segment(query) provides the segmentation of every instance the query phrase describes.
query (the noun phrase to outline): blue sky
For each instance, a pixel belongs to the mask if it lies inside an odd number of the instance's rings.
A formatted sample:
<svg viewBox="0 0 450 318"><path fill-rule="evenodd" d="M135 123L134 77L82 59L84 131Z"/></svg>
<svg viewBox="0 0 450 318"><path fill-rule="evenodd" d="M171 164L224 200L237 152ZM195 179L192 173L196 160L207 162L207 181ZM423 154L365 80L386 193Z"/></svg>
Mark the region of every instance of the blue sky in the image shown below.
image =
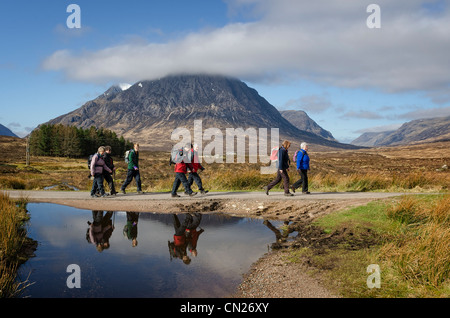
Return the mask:
<svg viewBox="0 0 450 318"><path fill-rule="evenodd" d="M60 1L53 0L29 1L3 1L0 13L0 32L2 43L0 54L0 123L22 136L41 123L73 110L99 95L111 85L161 77L178 72L219 73L239 78L255 89L278 109L301 109L342 142L350 142L363 132L393 129L405 122L415 119L450 115L450 59L450 23L449 0L404 0L392 1L330 0L313 2L305 0L256 0L126 1L82 0ZM67 28L67 6L73 3L81 7L81 29ZM379 4L381 28L369 29L365 21L372 14L365 11L370 3Z"/></svg>

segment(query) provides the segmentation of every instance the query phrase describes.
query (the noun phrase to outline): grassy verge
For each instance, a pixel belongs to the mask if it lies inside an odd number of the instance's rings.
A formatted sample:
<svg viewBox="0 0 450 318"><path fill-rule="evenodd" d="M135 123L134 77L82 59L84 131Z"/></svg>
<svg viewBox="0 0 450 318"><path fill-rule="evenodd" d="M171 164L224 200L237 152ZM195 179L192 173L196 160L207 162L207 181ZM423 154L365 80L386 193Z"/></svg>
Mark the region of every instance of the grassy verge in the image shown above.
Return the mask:
<svg viewBox="0 0 450 318"><path fill-rule="evenodd" d="M26 231L24 224L28 219L28 215L26 211L26 200L17 201L17 202L10 200L8 196L0 192L0 281L0 298L7 298L19 296L21 292L28 284L28 282L21 282L17 281L16 273L19 265L28 258L24 253L24 248L32 244L31 240L26 237Z"/></svg>
<svg viewBox="0 0 450 318"><path fill-rule="evenodd" d="M450 195L446 195L408 195L390 202L373 202L367 205L331 214L321 218L314 223L327 238L322 245L314 247L304 247L291 251L290 262L308 262L325 280L327 285L345 297L450 297ZM378 264L380 271L380 288L369 288L367 281L372 272L368 273L367 269L370 264Z"/></svg>
<svg viewBox="0 0 450 318"><path fill-rule="evenodd" d="M348 167L349 163L344 161L343 154L336 155L317 153L317 163L314 163L309 174L309 190L317 192L352 191L382 191L435 192L446 191L450 182L450 171L436 169L441 165L441 161L423 170L423 160L415 161L415 166L402 168L400 158L394 171L389 165L396 164L396 160L388 163L383 162L379 163L369 156L362 162L355 161L354 166ZM88 177L89 173L85 159L74 159L50 157L39 157L33 156L29 167L20 162L12 161L8 163L0 163L0 189L41 190L49 186L54 190L71 190L72 186L82 191L89 191L93 183ZM204 165L207 170L200 172L205 188L211 191L262 191L262 188L275 178L275 174L261 174L261 164L249 163L213 163ZM166 192L171 190L174 178L174 167L168 164L168 153L160 152L142 152L140 159L140 167L143 190L147 192ZM117 169L115 175L116 188L123 183L126 177L126 166L121 157L116 157L115 162ZM293 164L289 172L291 184L300 178ZM129 187L129 191L137 190L133 181ZM271 191L280 190L281 183ZM375 162L379 165L368 170Z"/></svg>

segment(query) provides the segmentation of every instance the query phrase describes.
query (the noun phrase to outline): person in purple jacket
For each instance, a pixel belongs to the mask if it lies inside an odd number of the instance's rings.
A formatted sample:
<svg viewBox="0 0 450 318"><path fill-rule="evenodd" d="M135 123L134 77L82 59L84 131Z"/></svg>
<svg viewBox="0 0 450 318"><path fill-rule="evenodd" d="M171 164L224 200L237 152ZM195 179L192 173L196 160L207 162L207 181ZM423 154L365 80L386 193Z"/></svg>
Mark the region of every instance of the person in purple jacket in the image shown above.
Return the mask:
<svg viewBox="0 0 450 318"><path fill-rule="evenodd" d="M90 168L90 173L94 178L92 187L91 192L91 197L95 199L97 190L99 192L101 197L106 197L103 185L104 178L103 175L103 170L105 170L112 174L112 170L108 167L103 159L103 155L106 149L102 146L98 148L98 152L92 157Z"/></svg>

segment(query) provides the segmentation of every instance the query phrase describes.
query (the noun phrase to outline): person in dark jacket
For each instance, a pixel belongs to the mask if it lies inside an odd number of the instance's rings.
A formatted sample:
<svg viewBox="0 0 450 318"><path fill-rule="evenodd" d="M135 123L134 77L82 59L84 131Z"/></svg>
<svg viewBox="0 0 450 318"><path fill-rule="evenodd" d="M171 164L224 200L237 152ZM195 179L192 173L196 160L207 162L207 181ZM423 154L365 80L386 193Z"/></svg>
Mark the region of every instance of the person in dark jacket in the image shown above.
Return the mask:
<svg viewBox="0 0 450 318"><path fill-rule="evenodd" d="M293 196L293 194L289 192L289 177L287 171L288 171L290 162L288 152L291 143L289 141L285 140L280 148L278 152L277 177L270 183L264 189L266 194L269 195L269 190L279 183L283 179L284 191L284 196Z"/></svg>
<svg viewBox="0 0 450 318"><path fill-rule="evenodd" d="M122 186L121 187L121 191L124 195L126 193L125 191L126 187L130 184L133 178L135 179L137 187L137 192L138 194L142 194L140 174L139 167L139 144L135 143L134 146L133 150L130 151L129 156L129 160L127 170L127 174L126 179Z"/></svg>
<svg viewBox="0 0 450 318"><path fill-rule="evenodd" d="M301 148L297 154L296 162L297 164L297 170L301 177L299 180L292 185L292 191L295 192L295 189L300 187L301 184L302 186L302 193L305 194L311 194L308 190L308 178L307 173L309 169L310 171L310 159L308 153L307 154L308 147L307 143L303 142L301 145Z"/></svg>
<svg viewBox="0 0 450 318"><path fill-rule="evenodd" d="M192 164L189 162L191 161L189 157L190 155L191 145L190 143L185 145L183 149L179 151L178 156L181 156L175 165L174 171L175 173L175 178L172 189L171 194L172 197L181 197L177 193L177 191L181 183L182 183L185 189L185 193L190 196L196 195L198 193L193 192L186 177L187 170L188 168L192 170Z"/></svg>
<svg viewBox="0 0 450 318"><path fill-rule="evenodd" d="M90 166L90 173L94 178L92 187L91 192L91 197L95 198L97 192L103 197L107 196L105 193L103 186L103 171L105 170L110 173L113 171L104 163L103 156L105 151L105 147L99 147L97 153L93 157Z"/></svg>
<svg viewBox="0 0 450 318"><path fill-rule="evenodd" d="M113 160L111 156L112 148L109 146L105 146L104 160L106 165L113 171L112 173L114 174L116 169L114 165ZM112 174L104 170L103 172L104 180L107 182L110 189L110 195L114 195L117 194L117 193L115 189L114 180Z"/></svg>
<svg viewBox="0 0 450 318"><path fill-rule="evenodd" d="M191 188L194 182L194 180L197 185L201 194L205 194L209 191L203 188L203 186L201 178L198 173L198 170L204 171L204 167L201 164L198 155L198 145L196 144L195 143L191 150L191 158L190 158L192 169L190 169L188 180L190 186Z"/></svg>

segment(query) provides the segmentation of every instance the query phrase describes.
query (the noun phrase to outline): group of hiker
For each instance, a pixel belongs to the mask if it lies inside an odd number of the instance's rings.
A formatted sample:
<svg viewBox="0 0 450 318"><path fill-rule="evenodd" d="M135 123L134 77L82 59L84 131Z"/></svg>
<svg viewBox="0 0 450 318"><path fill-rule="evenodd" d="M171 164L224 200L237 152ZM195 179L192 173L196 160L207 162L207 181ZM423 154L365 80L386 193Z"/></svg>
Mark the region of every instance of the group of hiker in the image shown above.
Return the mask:
<svg viewBox="0 0 450 318"><path fill-rule="evenodd" d="M274 180L264 187L265 193L269 196L269 190L283 180L284 196L293 196L297 188L302 187L302 194L311 194L308 190L308 177L307 173L310 168L310 159L307 152L308 146L306 142L301 143L300 148L293 156L293 160L296 164L297 171L300 175L300 179L290 186L290 182L288 172L291 161L288 152L292 142L285 140L282 144L276 151L276 161L277 175ZM202 179L197 172L205 170L200 162L198 154L198 145L188 143L182 148L173 150L171 154L170 164L175 164L174 170L175 176L171 193L172 198L180 197L177 193L179 187L182 183L186 195L193 196L198 194L192 190L192 186L195 181L201 194L205 194L209 191L203 188ZM105 180L110 188L110 194L113 195L117 194L114 183L115 168L111 154L112 150L110 146L100 146L96 154L90 157L88 162L90 170L90 174L93 178L93 183L91 191L91 197L104 197L110 195L105 192L103 184ZM125 161L127 164L127 172L126 179L120 189L121 193L126 194L126 187L135 179L138 194L143 194L139 166L139 144L135 143L132 149L126 152L125 157ZM189 173L188 177L185 176Z"/></svg>
<svg viewBox="0 0 450 318"><path fill-rule="evenodd" d="M183 261L184 264L188 264L192 261L187 252L188 250L193 257L198 256L197 245L199 237L204 231L200 226L203 214L196 212L194 213L185 213L181 221L177 214L172 215L174 229L173 240L168 242L168 246L170 259L177 258ZM92 211L92 221L87 222L88 226L86 233L86 238L87 242L94 245L99 253L110 248L110 239L115 228L114 220L115 212L107 211ZM130 241L133 248L139 244L137 239L138 233L139 212L126 212L126 223L123 228L123 235Z"/></svg>

